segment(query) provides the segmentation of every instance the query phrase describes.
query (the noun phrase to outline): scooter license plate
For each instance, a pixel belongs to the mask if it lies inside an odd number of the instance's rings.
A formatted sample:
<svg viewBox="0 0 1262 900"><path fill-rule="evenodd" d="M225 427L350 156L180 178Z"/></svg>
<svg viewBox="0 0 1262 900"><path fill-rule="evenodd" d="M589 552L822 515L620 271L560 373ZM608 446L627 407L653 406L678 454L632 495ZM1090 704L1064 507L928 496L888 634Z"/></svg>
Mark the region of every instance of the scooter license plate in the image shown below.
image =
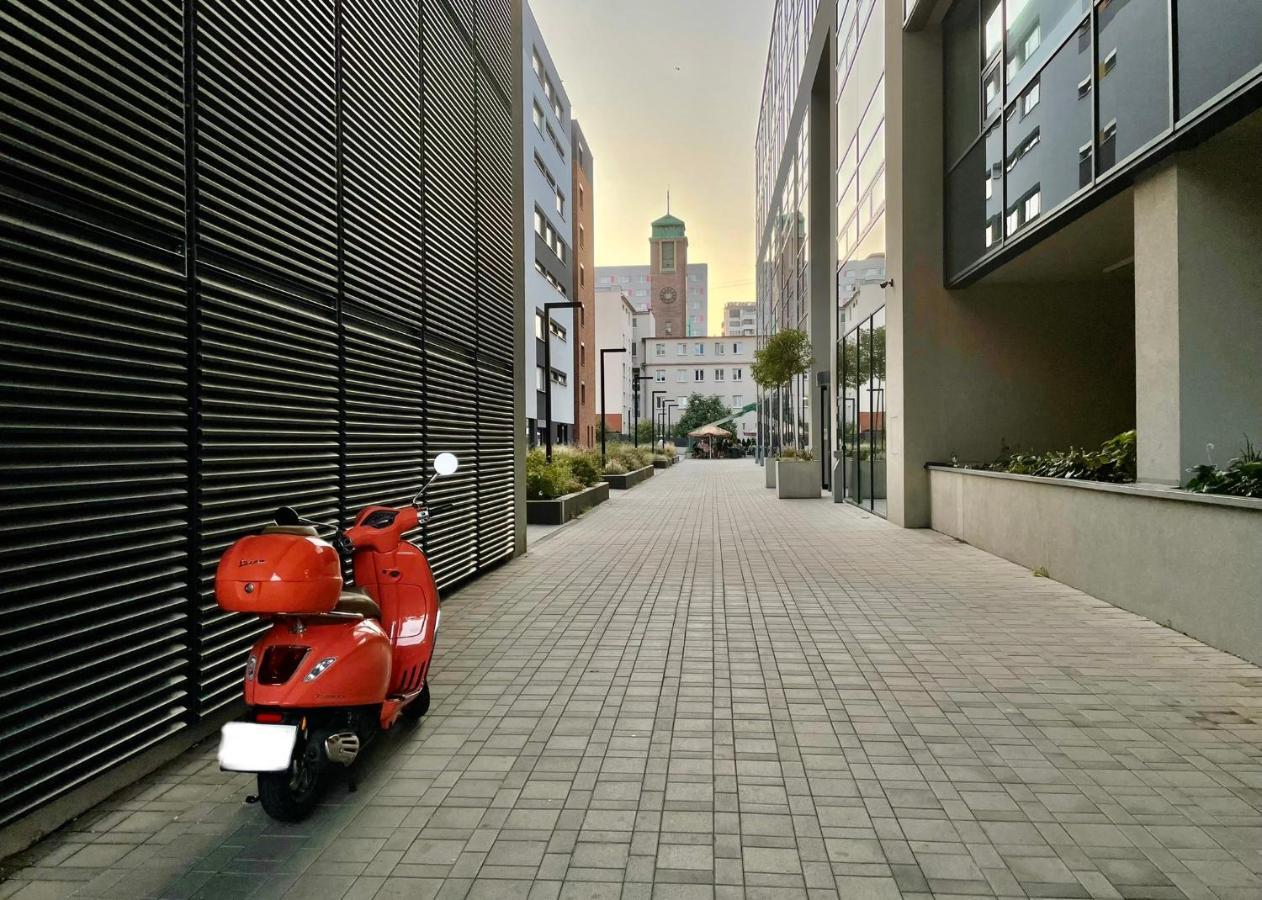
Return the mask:
<svg viewBox="0 0 1262 900"><path fill-rule="evenodd" d="M249 722L229 722L222 727L218 755L220 768L227 771L252 772L265 772L284 771L289 767L297 736L297 727L292 725L255 723Z"/></svg>

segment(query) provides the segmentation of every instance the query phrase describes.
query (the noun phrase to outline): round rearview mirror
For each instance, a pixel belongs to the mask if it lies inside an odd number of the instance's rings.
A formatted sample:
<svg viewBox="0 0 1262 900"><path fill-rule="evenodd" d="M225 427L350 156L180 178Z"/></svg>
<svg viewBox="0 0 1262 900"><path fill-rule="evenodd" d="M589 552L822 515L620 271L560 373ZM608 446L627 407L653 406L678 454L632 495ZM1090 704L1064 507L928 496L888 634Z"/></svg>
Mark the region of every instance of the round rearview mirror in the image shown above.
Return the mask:
<svg viewBox="0 0 1262 900"><path fill-rule="evenodd" d="M453 453L445 452L440 454L434 459L433 467L436 474L442 476L448 476L454 474L460 465L457 458Z"/></svg>

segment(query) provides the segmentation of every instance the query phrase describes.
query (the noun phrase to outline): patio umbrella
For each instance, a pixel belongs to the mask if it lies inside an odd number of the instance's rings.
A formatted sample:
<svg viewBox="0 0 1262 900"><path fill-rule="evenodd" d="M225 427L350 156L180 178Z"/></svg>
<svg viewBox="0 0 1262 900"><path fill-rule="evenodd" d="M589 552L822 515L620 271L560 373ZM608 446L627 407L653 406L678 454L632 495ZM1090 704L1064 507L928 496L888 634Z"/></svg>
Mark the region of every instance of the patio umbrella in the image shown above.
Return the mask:
<svg viewBox="0 0 1262 900"><path fill-rule="evenodd" d="M710 424L699 427L688 434L688 438L710 438L731 437L731 433L716 425ZM712 439L709 446L710 458L713 458L714 452L714 442Z"/></svg>

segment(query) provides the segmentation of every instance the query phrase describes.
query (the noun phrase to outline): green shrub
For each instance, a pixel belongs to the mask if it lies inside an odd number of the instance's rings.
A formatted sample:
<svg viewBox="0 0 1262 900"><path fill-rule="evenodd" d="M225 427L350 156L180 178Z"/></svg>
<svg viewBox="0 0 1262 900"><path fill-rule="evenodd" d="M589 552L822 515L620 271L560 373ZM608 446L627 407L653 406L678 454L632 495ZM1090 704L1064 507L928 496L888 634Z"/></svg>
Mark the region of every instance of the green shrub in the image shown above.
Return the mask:
<svg viewBox="0 0 1262 900"><path fill-rule="evenodd" d="M627 467L617 460L610 460L604 467L605 474L612 475L625 475L628 471Z"/></svg>
<svg viewBox="0 0 1262 900"><path fill-rule="evenodd" d="M570 446L565 446L554 450L554 461L560 458L564 458L568 465L572 474L582 485L590 487L601 481L601 469L599 452L595 450L586 450Z"/></svg>
<svg viewBox="0 0 1262 900"><path fill-rule="evenodd" d="M652 464L653 455L652 450L646 447L638 447L625 443L616 443L608 445L606 452L607 461L615 461L624 466L627 471L632 471Z"/></svg>
<svg viewBox="0 0 1262 900"><path fill-rule="evenodd" d="M790 447L781 448L776 459L785 460L808 461L814 461L814 454L808 449L798 449Z"/></svg>
<svg viewBox="0 0 1262 900"><path fill-rule="evenodd" d="M1231 460L1225 469L1220 469L1211 463L1197 466L1190 469L1193 474L1186 486L1187 490L1200 493L1262 498L1262 450L1254 446L1247 437L1241 455Z"/></svg>
<svg viewBox="0 0 1262 900"><path fill-rule="evenodd" d="M979 469L1042 477L1097 481L1112 483L1134 483L1136 476L1136 432L1131 430L1122 433L1107 441L1097 451L1071 447L1067 450L1058 450L1040 454L1015 452L1005 446L999 458L994 462L973 467Z"/></svg>
<svg viewBox="0 0 1262 900"><path fill-rule="evenodd" d="M526 460L526 491L528 500L551 500L582 489L583 485L573 474L568 459L565 455L555 455L552 464L546 463L545 452L541 449L535 449L528 452Z"/></svg>

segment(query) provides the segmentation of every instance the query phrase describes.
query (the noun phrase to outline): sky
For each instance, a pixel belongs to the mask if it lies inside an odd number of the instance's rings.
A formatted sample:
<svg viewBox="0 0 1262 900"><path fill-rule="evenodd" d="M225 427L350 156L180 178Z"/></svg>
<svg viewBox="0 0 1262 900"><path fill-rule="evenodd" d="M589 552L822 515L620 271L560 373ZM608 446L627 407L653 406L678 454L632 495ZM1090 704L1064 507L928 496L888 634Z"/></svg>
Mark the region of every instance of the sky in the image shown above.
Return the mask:
<svg viewBox="0 0 1262 900"><path fill-rule="evenodd" d="M690 261L709 263L709 331L719 333L724 302L754 299L754 141L774 0L528 0L595 159L595 254L597 266L647 264L650 222L666 212L666 192L671 191L671 213L686 221Z"/></svg>

